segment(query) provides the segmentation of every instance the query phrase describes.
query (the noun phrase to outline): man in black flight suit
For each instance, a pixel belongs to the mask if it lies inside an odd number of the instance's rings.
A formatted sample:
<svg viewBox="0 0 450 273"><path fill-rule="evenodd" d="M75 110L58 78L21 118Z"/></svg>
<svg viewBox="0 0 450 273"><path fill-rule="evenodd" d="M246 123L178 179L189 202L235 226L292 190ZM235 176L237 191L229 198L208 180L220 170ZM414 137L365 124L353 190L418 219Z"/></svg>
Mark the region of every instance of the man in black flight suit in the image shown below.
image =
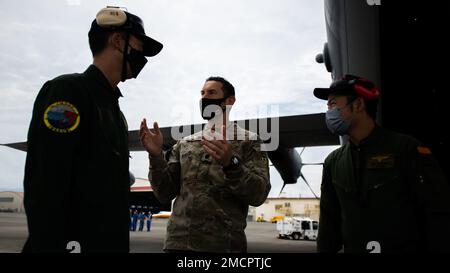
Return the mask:
<svg viewBox="0 0 450 273"><path fill-rule="evenodd" d="M88 34L90 47L93 55L93 63L84 73L78 74L62 75L45 83L36 98L28 134L28 152L26 160L24 183L25 194L24 201L28 224L29 236L23 248L23 252L64 252L71 250L78 252L129 252L129 246L129 156L127 123L119 107L118 100L122 95L117 86L118 82L137 77L147 61L146 56L156 56L164 45L145 35L142 19L119 8L108 7L99 11ZM101 214L91 213L100 210Z"/></svg>
<svg viewBox="0 0 450 273"><path fill-rule="evenodd" d="M336 252L344 248L344 252L450 252L450 188L448 182L433 156L431 150L409 136L384 130L374 122L380 92L373 83L361 77L348 75L333 83L330 88L318 88L313 91L317 98L329 101L326 116L327 127L334 133L349 136L349 142L332 153L325 159L321 189L319 232L317 244L319 252Z"/></svg>

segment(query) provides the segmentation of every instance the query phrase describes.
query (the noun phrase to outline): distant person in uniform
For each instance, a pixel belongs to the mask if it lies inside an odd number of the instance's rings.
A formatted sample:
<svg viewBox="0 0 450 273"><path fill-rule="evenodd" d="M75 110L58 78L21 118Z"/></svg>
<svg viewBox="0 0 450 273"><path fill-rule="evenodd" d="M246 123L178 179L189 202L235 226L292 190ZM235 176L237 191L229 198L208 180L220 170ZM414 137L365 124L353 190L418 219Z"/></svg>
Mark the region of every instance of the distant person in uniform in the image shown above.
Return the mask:
<svg viewBox="0 0 450 273"><path fill-rule="evenodd" d="M136 231L138 222L139 214L137 209L135 210L134 211L132 217L132 231Z"/></svg>
<svg viewBox="0 0 450 273"><path fill-rule="evenodd" d="M361 77L347 75L327 88L316 88L313 93L317 98L328 101L328 111L326 115L326 123L331 132L343 136L348 136L349 141L329 155L324 162L320 206L320 222L317 244L319 252L339 252L342 248L346 252L450 252L450 189L442 171L433 157L431 150L410 136L385 130L376 124L375 120L380 91L373 83ZM420 106L411 105L411 111L420 111ZM401 93L407 90L394 90ZM409 96L414 94L404 93Z"/></svg>
<svg viewBox="0 0 450 273"><path fill-rule="evenodd" d="M141 211L139 215L139 231L143 231L146 219L146 215L145 215L144 211Z"/></svg>
<svg viewBox="0 0 450 273"><path fill-rule="evenodd" d="M257 207L265 201L270 190L269 171L267 155L261 148L261 143L256 134L240 128L236 123L229 121L229 111L236 100L234 87L222 77L210 77L206 81L201 91L200 105L203 118L209 120L203 130L180 140L174 145L167 162L162 153L163 136L155 121L154 132L150 132L144 119L141 124L140 136L143 145L150 155L150 165L151 185L158 200L166 205L176 198L173 207L173 212L168 223L164 250L170 252L246 252L247 248L245 230L249 204Z"/></svg>
<svg viewBox="0 0 450 273"><path fill-rule="evenodd" d="M152 219L152 215L151 211L149 211L147 217L147 232L150 232L151 228Z"/></svg>
<svg viewBox="0 0 450 273"><path fill-rule="evenodd" d="M67 252L68 242L74 241L79 244L81 252L129 252L129 195L130 187L128 133L127 123L119 107L119 99L122 95L117 85L131 78L136 78L147 62L146 56L155 56L163 48L162 44L146 36L141 18L117 8L106 8L99 11L92 23L88 34L90 48L93 55L93 62L84 73L63 75L46 82L38 94L35 102L28 134L28 150L25 169L24 186L25 191L24 202L27 215L29 236L23 248L23 252ZM103 213L89 213L94 207ZM52 228L54 222L61 223L57 229Z"/></svg>
<svg viewBox="0 0 450 273"><path fill-rule="evenodd" d="M133 220L133 216L132 218L133 214L133 210L131 209L129 210L130 214L130 229L128 230L132 231L132 228L133 224L132 226Z"/></svg>

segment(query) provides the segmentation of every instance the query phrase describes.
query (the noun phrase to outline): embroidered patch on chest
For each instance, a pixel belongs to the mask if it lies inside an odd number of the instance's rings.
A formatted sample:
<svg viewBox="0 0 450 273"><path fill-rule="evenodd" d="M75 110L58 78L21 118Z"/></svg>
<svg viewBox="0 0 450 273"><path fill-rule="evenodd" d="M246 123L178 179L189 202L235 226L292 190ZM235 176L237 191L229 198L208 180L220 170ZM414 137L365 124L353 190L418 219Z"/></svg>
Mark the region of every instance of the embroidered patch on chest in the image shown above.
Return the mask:
<svg viewBox="0 0 450 273"><path fill-rule="evenodd" d="M379 155L373 156L368 158L367 167L369 169L388 168L393 168L395 163L394 156L393 154L388 154L386 155Z"/></svg>

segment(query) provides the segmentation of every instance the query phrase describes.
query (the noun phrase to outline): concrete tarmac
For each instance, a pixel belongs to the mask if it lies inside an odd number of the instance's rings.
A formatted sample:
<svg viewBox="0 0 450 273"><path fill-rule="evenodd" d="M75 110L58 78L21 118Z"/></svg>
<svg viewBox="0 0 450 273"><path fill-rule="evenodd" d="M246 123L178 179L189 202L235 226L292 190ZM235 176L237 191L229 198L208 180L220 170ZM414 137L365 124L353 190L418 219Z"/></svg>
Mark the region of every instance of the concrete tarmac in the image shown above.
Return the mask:
<svg viewBox="0 0 450 273"><path fill-rule="evenodd" d="M245 231L247 236L248 248L248 253L310 253L316 251L316 241L311 241L279 239L277 237L276 224L270 223L249 222ZM26 240L28 233L25 214L15 213L0 213L0 253L11 253L20 252ZM143 231L130 232L130 249L132 253L161 253L163 247L166 231L167 219L154 219L152 222L151 232L147 232L145 226Z"/></svg>

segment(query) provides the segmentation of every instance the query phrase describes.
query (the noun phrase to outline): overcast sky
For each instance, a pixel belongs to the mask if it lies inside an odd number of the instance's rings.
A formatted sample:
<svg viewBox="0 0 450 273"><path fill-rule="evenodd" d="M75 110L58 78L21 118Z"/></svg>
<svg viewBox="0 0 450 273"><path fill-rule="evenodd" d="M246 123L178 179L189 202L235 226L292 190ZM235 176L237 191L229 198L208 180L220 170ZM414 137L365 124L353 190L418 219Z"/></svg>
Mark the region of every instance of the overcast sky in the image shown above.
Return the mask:
<svg viewBox="0 0 450 273"><path fill-rule="evenodd" d="M280 115L293 115L326 112L325 102L313 98L312 89L319 86L328 86L331 81L330 75L323 66L315 62L315 57L323 48L326 36L323 1L317 0L155 0L129 1L47 0L31 1L3 0L0 12L0 95L0 143L25 141L30 120L33 103L44 82L64 73L83 72L92 61L87 36L90 24L99 10L108 5L123 6L143 19L147 34L163 43L165 47L160 54L150 60L137 79L119 84L124 97L120 101L121 108L127 118L130 130L138 129L141 118L145 117L150 121L159 121L160 127L203 122L198 107L199 92L206 78L210 76L224 76L235 86L237 100L231 114L232 120L268 116L263 109L277 104ZM21 190L23 186L23 172L26 153L0 146L0 190ZM129 169L138 177L147 177L148 164L146 152L133 153ZM306 148L302 156L304 162L321 162L336 146ZM320 190L321 166L305 166L302 171L318 194ZM299 181L296 185L286 186L284 196L311 196L303 182ZM271 167L272 196L278 196L282 183L281 179L275 169Z"/></svg>

